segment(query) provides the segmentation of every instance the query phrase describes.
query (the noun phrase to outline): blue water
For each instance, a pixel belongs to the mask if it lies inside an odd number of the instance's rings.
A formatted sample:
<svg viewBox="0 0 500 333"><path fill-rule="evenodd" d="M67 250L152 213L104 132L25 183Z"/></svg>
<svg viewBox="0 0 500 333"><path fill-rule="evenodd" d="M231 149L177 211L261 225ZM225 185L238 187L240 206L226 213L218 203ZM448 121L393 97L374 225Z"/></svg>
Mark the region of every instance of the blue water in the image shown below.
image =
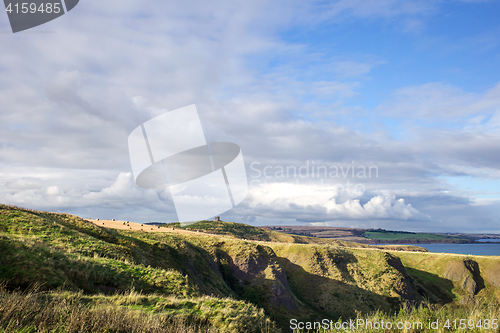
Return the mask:
<svg viewBox="0 0 500 333"><path fill-rule="evenodd" d="M425 248L431 252L453 253L460 254L480 255L495 256L500 256L500 243L496 244L410 244Z"/></svg>

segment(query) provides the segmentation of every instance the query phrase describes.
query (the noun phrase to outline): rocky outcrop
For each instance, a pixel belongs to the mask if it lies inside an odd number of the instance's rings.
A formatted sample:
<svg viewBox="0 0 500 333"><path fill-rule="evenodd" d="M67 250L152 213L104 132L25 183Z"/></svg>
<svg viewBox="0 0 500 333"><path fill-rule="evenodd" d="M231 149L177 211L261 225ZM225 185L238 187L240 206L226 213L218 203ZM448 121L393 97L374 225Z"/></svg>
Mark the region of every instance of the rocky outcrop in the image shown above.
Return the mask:
<svg viewBox="0 0 500 333"><path fill-rule="evenodd" d="M403 298L409 301L415 301L415 293L413 280L407 272L399 257L397 257L387 252L383 255L388 265L392 267L398 271L401 275L400 279L393 285L394 290Z"/></svg>
<svg viewBox="0 0 500 333"><path fill-rule="evenodd" d="M240 286L245 287L250 285L260 287L262 291L269 292L269 301L273 306L278 307L282 305L293 311L297 309L293 295L288 283L286 273L273 250L265 246L249 244L249 246L255 246L254 251L247 252L243 255L240 253L229 258L229 263L232 273L237 280Z"/></svg>
<svg viewBox="0 0 500 333"><path fill-rule="evenodd" d="M470 296L472 297L477 294L480 290L484 288L484 281L481 275L478 263L473 260L468 259L466 260L450 262L445 269L444 273L444 277L454 282L464 291Z"/></svg>

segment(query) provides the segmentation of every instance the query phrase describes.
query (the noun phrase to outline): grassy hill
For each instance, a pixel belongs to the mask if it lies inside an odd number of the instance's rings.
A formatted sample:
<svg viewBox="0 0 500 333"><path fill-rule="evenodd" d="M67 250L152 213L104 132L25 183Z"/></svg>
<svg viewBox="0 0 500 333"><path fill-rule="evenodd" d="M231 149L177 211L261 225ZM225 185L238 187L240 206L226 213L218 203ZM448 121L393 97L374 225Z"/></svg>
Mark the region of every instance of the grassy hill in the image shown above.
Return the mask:
<svg viewBox="0 0 500 333"><path fill-rule="evenodd" d="M431 233L422 233L406 232L398 231L376 230L370 230L365 232L364 233L364 237L368 239L373 240L380 242L393 243L409 243L413 244L424 243L472 243L473 239L457 236L453 236L441 234Z"/></svg>
<svg viewBox="0 0 500 333"><path fill-rule="evenodd" d="M190 230L203 232L187 234L159 233L106 229L72 215L41 212L0 205L0 332L278 332L290 332L290 319L313 322L327 318L334 321L352 318L411 318L418 315L422 320L459 312L466 317L499 315L486 306L497 306L500 298L500 258L490 258L397 251L353 243L283 234L237 223L219 222L201 222L185 227Z"/></svg>
<svg viewBox="0 0 500 333"><path fill-rule="evenodd" d="M348 242L338 241L329 239L304 236L282 233L240 223L217 221L201 221L196 223L188 225L181 228L188 230L195 231L199 231L212 234L228 236L245 240L250 240L271 242L288 243L313 244L349 244ZM173 224L169 224L169 226L181 227L179 223L175 223ZM361 244L356 244L356 246L366 246Z"/></svg>
<svg viewBox="0 0 500 333"><path fill-rule="evenodd" d="M374 246L367 245L362 243L358 243L351 241L336 239L323 238L284 233L239 223L218 221L202 221L183 227L178 223L169 224L168 226L173 226L187 230L196 231L217 235L227 236L244 240L250 240L277 243L317 244L359 248L374 248ZM408 251L427 252L427 250L418 246L406 245L399 245L391 245L375 246L375 248L383 249Z"/></svg>
<svg viewBox="0 0 500 333"><path fill-rule="evenodd" d="M349 228L335 227L313 226L266 226L265 229L276 233L307 236L323 239L331 239L337 241L347 241L368 244L379 244L383 243L396 244L414 244L437 243L474 243L477 239L495 239L499 236L495 234L456 234L428 233L401 231L397 231L381 229L371 229Z"/></svg>

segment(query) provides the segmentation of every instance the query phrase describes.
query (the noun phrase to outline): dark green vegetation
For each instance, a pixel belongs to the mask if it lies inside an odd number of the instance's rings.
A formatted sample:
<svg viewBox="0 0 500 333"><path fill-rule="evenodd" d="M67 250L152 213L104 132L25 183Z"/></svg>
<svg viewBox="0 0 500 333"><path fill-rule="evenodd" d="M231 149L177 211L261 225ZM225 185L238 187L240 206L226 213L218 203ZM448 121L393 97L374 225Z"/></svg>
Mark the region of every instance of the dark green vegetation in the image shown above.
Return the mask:
<svg viewBox="0 0 500 333"><path fill-rule="evenodd" d="M239 238L243 238L251 240L271 241L272 237L273 238L271 233L263 229L243 224L237 223L217 221L202 221L186 226L185 229L190 230L204 230L202 231L222 235L232 235Z"/></svg>
<svg viewBox="0 0 500 333"><path fill-rule="evenodd" d="M339 318L413 316L421 311L398 311L402 306L423 304L444 311L460 311L474 306L476 313L487 315L485 305L497 306L500 298L500 258L473 257L383 250L360 244L282 234L236 223L218 222L200 222L185 229L206 231L213 234L200 233L185 234L136 232L128 230L113 230L96 226L75 216L34 211L0 205L0 279L4 284L0 292L0 332L207 332L264 332L289 331L289 321L293 318L304 321ZM38 292L26 293L34 285L38 285Z"/></svg>

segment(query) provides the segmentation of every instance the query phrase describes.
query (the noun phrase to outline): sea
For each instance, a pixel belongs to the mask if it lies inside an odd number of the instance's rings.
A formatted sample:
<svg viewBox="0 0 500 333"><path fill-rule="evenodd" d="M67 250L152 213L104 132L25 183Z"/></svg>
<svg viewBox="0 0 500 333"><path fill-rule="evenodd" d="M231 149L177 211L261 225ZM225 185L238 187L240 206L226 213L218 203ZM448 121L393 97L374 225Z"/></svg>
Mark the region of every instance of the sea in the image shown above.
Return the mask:
<svg viewBox="0 0 500 333"><path fill-rule="evenodd" d="M450 253L472 255L495 256L500 256L500 239L486 239L484 240L478 240L481 244L476 243L472 244L451 244L445 243L423 244L407 244L410 245L414 245L425 248L431 252L440 253ZM483 243L485 242L495 242L493 243Z"/></svg>

